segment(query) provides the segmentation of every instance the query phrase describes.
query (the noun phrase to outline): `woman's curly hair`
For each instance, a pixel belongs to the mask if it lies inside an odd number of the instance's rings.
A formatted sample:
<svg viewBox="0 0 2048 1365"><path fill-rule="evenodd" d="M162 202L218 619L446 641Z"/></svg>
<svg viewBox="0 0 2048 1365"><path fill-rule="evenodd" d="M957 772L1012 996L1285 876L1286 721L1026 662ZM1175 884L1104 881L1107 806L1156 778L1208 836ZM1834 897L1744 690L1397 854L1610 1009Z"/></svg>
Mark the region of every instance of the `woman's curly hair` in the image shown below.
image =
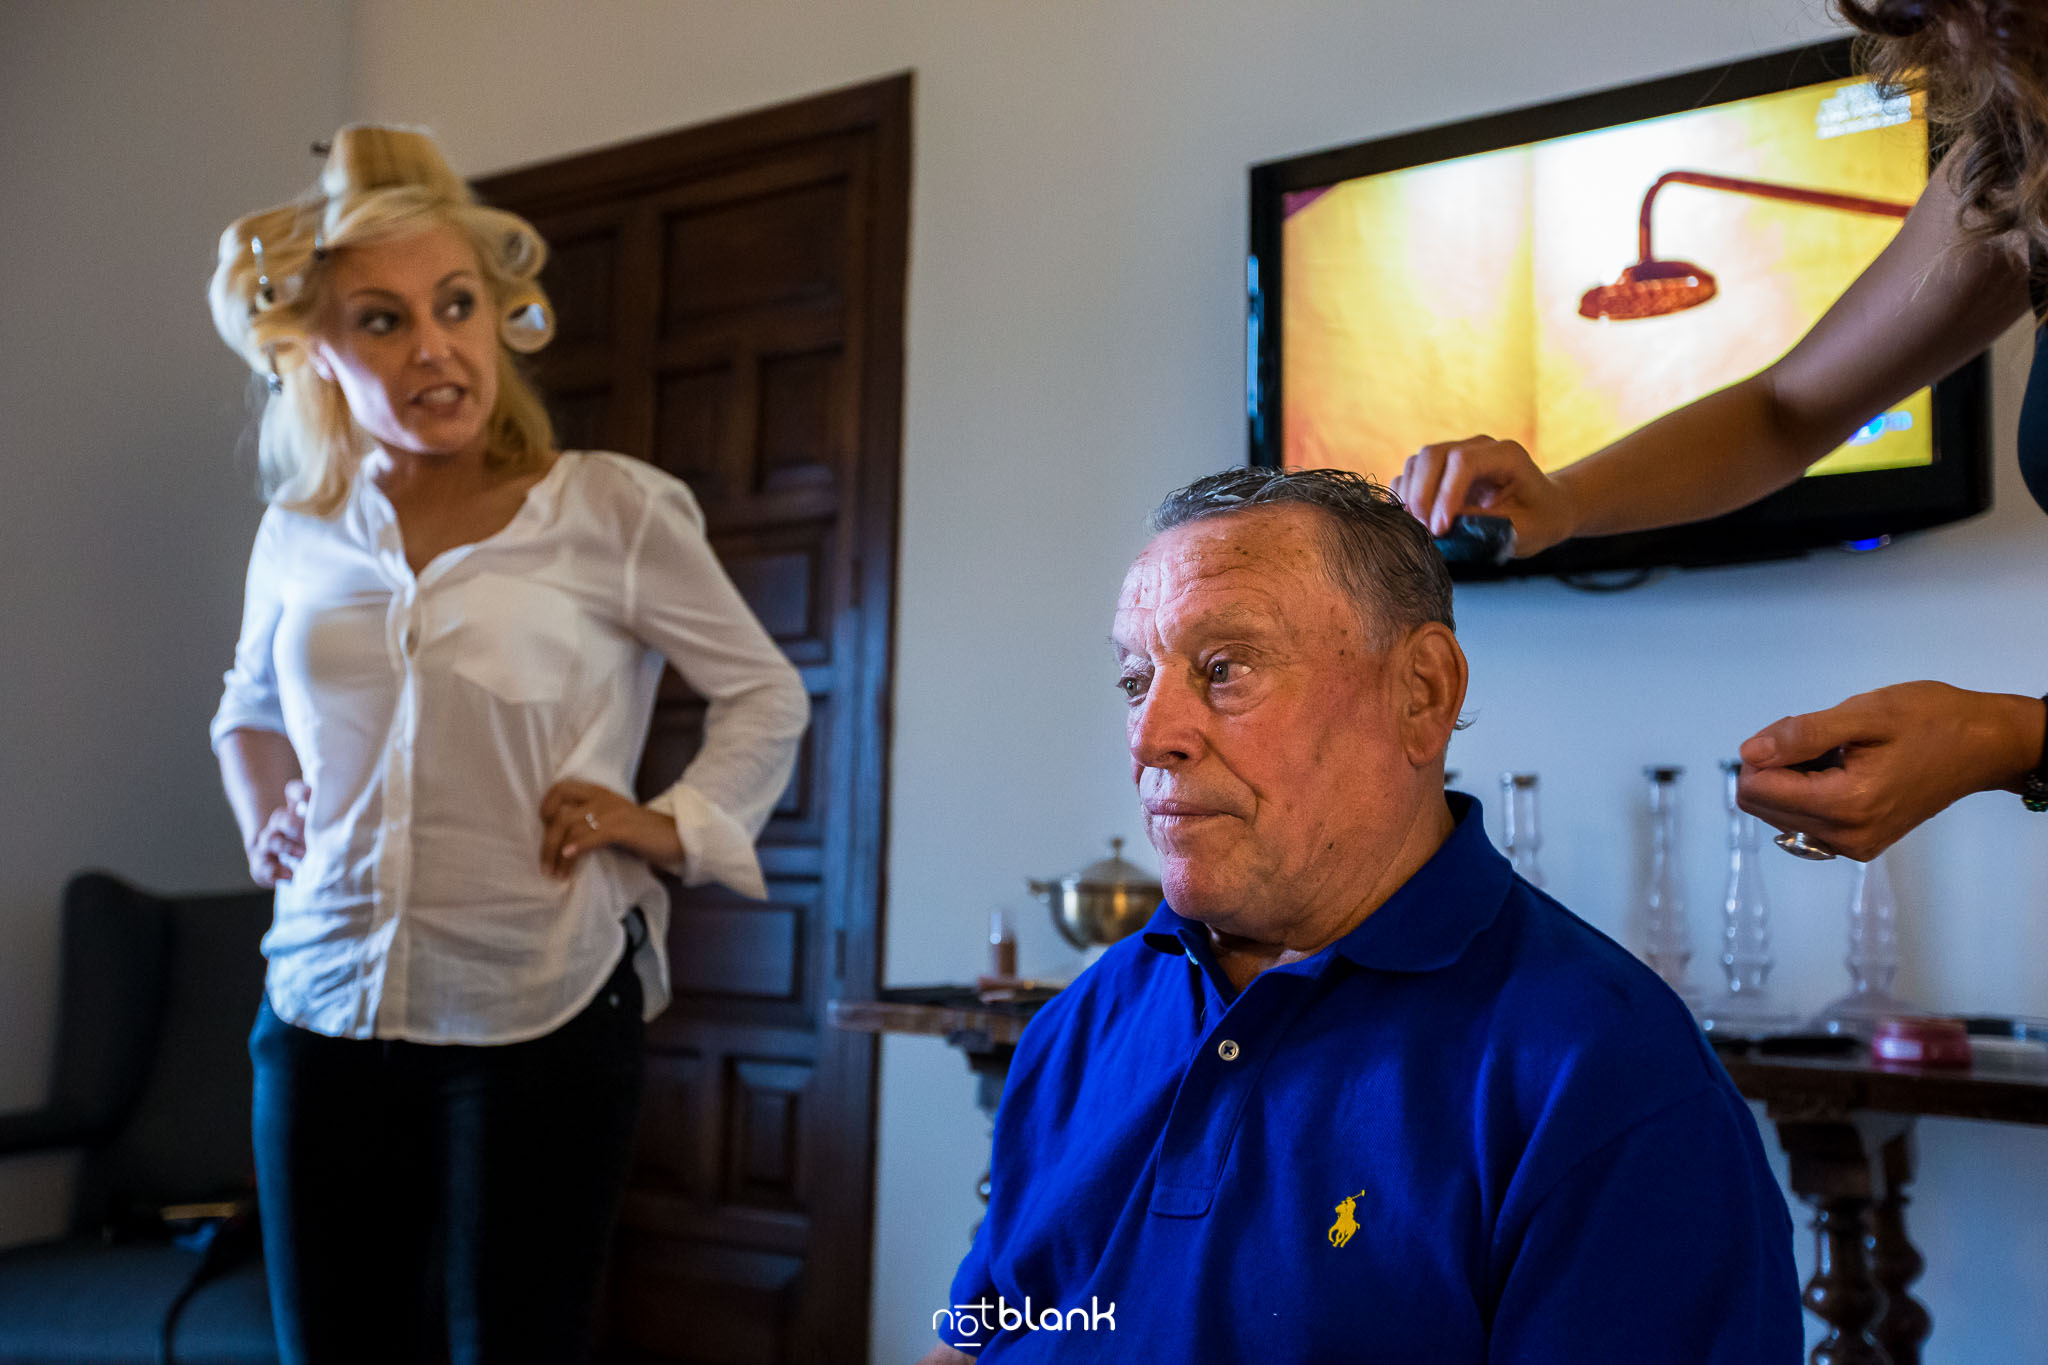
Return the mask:
<svg viewBox="0 0 2048 1365"><path fill-rule="evenodd" d="M495 468L524 472L544 468L552 455L553 432L543 405L514 362L512 354L537 351L553 334L553 316L538 278L548 252L538 232L521 217L480 204L426 133L402 128L360 125L341 128L332 141L320 181L297 200L239 218L221 237L209 298L218 334L269 384L257 441L265 494L274 503L296 511L331 517L342 505L370 439L354 421L338 384L319 375L310 362L311 343L329 305L327 260L334 252L439 226L456 228L474 248L499 320L498 399L488 421L488 462Z"/></svg>
<svg viewBox="0 0 2048 1365"><path fill-rule="evenodd" d="M1923 91L1937 148L1958 154L1962 226L1969 236L1982 241L2002 240L2036 260L2048 259L2048 7L2039 0L1832 0L1839 14L1860 32L1859 59L1881 86L1894 91Z"/></svg>

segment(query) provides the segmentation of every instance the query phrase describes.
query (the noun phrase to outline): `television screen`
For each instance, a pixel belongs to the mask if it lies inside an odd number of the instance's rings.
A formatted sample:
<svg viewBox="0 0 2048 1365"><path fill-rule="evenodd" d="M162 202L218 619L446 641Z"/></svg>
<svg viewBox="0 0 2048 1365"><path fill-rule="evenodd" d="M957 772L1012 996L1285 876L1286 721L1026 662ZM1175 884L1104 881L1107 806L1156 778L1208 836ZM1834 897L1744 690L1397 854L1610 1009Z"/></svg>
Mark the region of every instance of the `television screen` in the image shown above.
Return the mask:
<svg viewBox="0 0 2048 1365"><path fill-rule="evenodd" d="M1829 44L1532 109L1257 167L1253 170L1252 455L1261 463L1355 469L1387 482L1420 445L1478 434L1520 441L1543 468L1564 466L1685 402L1760 370L1790 348L1888 243L1928 179L1928 133L1916 100L1848 74L1846 44ZM1980 368L1879 412L1796 486L1730 518L1644 535L1579 541L1509 568L1522 573L1715 562L1791 553L1814 545L1888 535L1978 512L1987 503Z"/></svg>

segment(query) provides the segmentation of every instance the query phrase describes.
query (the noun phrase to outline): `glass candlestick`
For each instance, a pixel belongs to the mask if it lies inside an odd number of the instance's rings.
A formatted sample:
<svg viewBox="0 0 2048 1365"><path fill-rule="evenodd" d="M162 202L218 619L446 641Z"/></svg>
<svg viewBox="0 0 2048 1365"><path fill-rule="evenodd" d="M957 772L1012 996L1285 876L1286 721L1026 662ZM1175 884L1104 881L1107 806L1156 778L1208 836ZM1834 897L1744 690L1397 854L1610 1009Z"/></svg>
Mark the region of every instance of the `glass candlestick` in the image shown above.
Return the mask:
<svg viewBox="0 0 2048 1365"><path fill-rule="evenodd" d="M1920 1013L1918 1008L1891 993L1900 965L1895 927L1896 909L1885 854L1856 866L1849 908L1848 968L1852 984L1849 992L1823 1008L1815 1020L1818 1027L1829 1033L1870 1037L1878 1020L1886 1016Z"/></svg>
<svg viewBox="0 0 2048 1365"><path fill-rule="evenodd" d="M1793 1015L1778 1008L1770 995L1768 980L1771 971L1769 906L1761 876L1759 822L1737 805L1737 781L1742 766L1739 760L1724 760L1721 765L1728 822L1728 874L1724 895L1721 963L1725 974L1725 987L1702 1008L1701 1027L1714 1035L1757 1037L1790 1031L1797 1022Z"/></svg>
<svg viewBox="0 0 2048 1365"><path fill-rule="evenodd" d="M1505 850L1515 871L1533 886L1540 888L1546 883L1538 861L1541 837L1537 811L1538 777L1531 773L1503 773L1500 779L1503 801Z"/></svg>
<svg viewBox="0 0 2048 1365"><path fill-rule="evenodd" d="M1698 1009L1699 993L1687 977L1692 948L1677 858L1677 783L1684 770L1675 766L1645 767L1650 814L1651 862L1644 903L1645 960L1690 1008Z"/></svg>

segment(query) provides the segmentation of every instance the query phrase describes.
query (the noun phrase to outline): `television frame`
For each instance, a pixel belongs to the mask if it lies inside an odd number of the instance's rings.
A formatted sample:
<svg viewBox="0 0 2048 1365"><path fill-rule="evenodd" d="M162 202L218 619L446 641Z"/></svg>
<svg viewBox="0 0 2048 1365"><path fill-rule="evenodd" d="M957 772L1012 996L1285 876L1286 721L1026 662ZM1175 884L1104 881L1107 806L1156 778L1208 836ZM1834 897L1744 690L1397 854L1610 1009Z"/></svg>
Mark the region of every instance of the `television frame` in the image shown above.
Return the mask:
<svg viewBox="0 0 2048 1365"><path fill-rule="evenodd" d="M1281 251L1285 196L1291 192L1573 135L1774 93L1830 80L1856 80L1849 39L1836 39L1553 101L1258 164L1250 167L1247 342L1247 411L1250 464L1277 468L1283 462L1282 338L1285 263ZM1932 462L1926 466L1809 476L1734 513L1663 529L1574 540L1505 565L1454 563L1453 577L1469 580L1736 563L1799 556L1816 548L1869 542L1962 520L1988 509L1991 499L1987 357L1979 354L1932 387ZM1445 441L1473 434L1446 431Z"/></svg>

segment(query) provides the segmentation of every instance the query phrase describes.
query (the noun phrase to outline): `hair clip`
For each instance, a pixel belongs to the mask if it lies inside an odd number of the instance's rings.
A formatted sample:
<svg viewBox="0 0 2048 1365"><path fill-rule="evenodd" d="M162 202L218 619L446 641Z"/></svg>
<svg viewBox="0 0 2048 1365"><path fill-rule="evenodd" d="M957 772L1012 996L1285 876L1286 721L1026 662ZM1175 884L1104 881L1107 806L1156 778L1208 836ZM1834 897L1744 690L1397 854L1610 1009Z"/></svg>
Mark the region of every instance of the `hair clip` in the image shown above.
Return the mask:
<svg viewBox="0 0 2048 1365"><path fill-rule="evenodd" d="M275 294L268 276L266 256L261 238L253 236L250 240L252 254L258 273L257 289L255 298L263 307L275 306Z"/></svg>

